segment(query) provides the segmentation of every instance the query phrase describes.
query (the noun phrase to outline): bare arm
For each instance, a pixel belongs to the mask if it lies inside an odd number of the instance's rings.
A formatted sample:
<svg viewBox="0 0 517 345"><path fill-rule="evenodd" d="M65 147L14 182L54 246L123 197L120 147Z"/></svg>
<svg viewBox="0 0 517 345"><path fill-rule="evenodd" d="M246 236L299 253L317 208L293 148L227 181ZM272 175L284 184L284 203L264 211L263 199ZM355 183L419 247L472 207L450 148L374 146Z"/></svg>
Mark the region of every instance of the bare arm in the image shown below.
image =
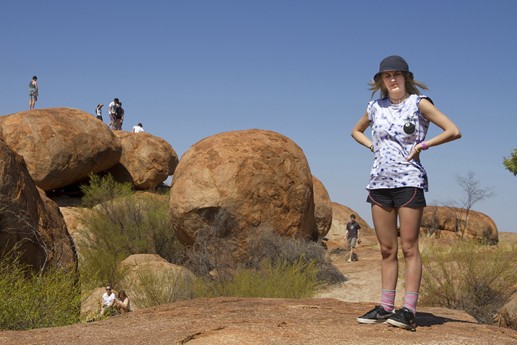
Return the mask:
<svg viewBox="0 0 517 345"><path fill-rule="evenodd" d="M454 123L445 115L441 112L430 102L426 99L422 99L420 103L420 112L429 120L443 130L441 133L425 142L428 147L440 145L447 142L461 138L461 133ZM422 151L422 144L418 143L413 149L410 155L408 156L407 161L409 161Z"/></svg>
<svg viewBox="0 0 517 345"><path fill-rule="evenodd" d="M371 140L364 134L364 131L368 128L370 123L369 122L367 113L365 112L364 114L357 123L354 127L351 134L354 139L360 144L368 148L370 148L373 144Z"/></svg>

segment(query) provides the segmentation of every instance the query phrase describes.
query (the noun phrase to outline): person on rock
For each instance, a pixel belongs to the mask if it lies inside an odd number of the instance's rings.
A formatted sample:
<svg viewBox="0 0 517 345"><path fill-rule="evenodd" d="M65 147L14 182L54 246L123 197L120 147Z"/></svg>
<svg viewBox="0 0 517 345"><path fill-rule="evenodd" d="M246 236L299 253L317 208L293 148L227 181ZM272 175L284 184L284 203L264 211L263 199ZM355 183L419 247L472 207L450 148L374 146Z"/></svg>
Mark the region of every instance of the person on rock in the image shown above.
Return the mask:
<svg viewBox="0 0 517 345"><path fill-rule="evenodd" d="M382 286L380 304L356 320L360 323L369 323L386 322L390 325L413 330L416 326L416 310L422 274L422 265L418 242L419 230L424 208L426 204L424 192L428 190L427 174L420 160L421 154L429 148L460 138L461 133L454 123L434 106L430 98L420 94L419 89L428 89L425 85L415 80L406 61L402 57L394 55L381 60L379 72L375 74L370 84L373 96L379 90L381 98L369 102L366 111L352 130L352 137L360 144L368 148L374 155L373 166L367 187L368 193L367 202L371 204L372 217L377 238L380 244ZM399 225L400 242L405 262L405 292L403 308L395 310L395 297L398 274L398 261L397 256L399 245L396 226ZM425 140L430 123L437 125L442 131L431 139ZM369 126L372 131L371 139L363 133Z"/></svg>
<svg viewBox="0 0 517 345"><path fill-rule="evenodd" d="M135 133L139 133L144 132L144 129L142 123L138 123L137 125L133 126L132 132Z"/></svg>
<svg viewBox="0 0 517 345"><path fill-rule="evenodd" d="M33 110L35 108L35 104L38 98L39 92L39 88L37 82L37 76L33 76L32 79L29 84L29 110Z"/></svg>
<svg viewBox="0 0 517 345"><path fill-rule="evenodd" d="M111 311L115 305L116 301L116 297L115 293L112 292L112 288L109 284L107 287L106 285L106 291L102 296L101 306L100 315L103 316Z"/></svg>
<svg viewBox="0 0 517 345"><path fill-rule="evenodd" d="M130 303L130 299L129 298L124 290L120 290L120 292L119 292L115 303L115 307L119 313L123 314L131 311Z"/></svg>

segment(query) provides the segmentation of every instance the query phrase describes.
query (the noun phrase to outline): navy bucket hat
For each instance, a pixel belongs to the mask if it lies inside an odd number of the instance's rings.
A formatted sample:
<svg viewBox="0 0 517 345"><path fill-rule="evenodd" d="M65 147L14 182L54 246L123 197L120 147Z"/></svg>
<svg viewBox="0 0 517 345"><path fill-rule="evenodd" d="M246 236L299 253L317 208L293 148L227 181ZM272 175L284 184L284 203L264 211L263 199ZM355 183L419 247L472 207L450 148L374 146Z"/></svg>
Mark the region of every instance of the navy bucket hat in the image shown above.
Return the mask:
<svg viewBox="0 0 517 345"><path fill-rule="evenodd" d="M401 57L396 55L392 55L385 58L381 61L380 65L379 72L374 75L374 81L377 81L381 74L386 71L402 71L407 73L412 80L414 78L413 73L409 71L409 67L406 61Z"/></svg>

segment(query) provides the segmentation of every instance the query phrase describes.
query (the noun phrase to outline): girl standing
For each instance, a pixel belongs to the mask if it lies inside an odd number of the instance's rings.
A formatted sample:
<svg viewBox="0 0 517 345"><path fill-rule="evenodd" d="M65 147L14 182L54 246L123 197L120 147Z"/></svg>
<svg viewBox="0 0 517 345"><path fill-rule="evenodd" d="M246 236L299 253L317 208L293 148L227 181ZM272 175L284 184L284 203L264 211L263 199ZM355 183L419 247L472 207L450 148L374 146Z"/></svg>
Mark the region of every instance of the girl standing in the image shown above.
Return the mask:
<svg viewBox="0 0 517 345"><path fill-rule="evenodd" d="M381 98L368 103L366 111L353 129L352 136L359 143L370 149L374 154L374 161L367 187L368 193L367 201L371 204L373 222L382 257L381 270L382 289L381 294L381 304L357 319L358 323L369 323L386 322L391 325L407 329L416 329L416 309L422 273L422 265L418 242L419 230L424 208L426 204L424 192L428 190L427 174L420 161L421 152L438 145L460 138L461 134L455 124L435 107L431 99L420 94L419 89L428 89L425 85L413 79L413 74L409 69L407 62L401 56L389 56L381 61L379 71L374 77L371 83L372 97L379 90ZM395 295L398 276L398 234L405 262L405 287L404 306L395 311ZM425 140L430 122L441 128L442 132L433 138ZM372 130L372 139L368 138L363 132L370 126Z"/></svg>

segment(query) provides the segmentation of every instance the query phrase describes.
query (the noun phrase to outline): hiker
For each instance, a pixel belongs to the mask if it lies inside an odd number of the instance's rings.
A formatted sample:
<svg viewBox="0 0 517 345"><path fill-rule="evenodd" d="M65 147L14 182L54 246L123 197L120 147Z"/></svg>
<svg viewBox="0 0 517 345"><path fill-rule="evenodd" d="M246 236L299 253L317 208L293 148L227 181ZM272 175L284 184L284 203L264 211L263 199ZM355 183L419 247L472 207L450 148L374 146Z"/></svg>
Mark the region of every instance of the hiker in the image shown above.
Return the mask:
<svg viewBox="0 0 517 345"><path fill-rule="evenodd" d="M103 121L102 112L102 110L103 104L98 104L95 111L96 115L96 118L102 121Z"/></svg>
<svg viewBox="0 0 517 345"><path fill-rule="evenodd" d="M142 123L138 123L137 125L133 126L132 132L135 133L139 133L144 132L143 126Z"/></svg>
<svg viewBox="0 0 517 345"><path fill-rule="evenodd" d="M348 262L357 261L357 257L354 251L356 245L359 241L358 236L359 230L361 229L360 225L356 222L356 216L357 215L353 214L350 217L350 222L348 222L346 226L347 232L347 239L350 249L350 255L348 261Z"/></svg>
<svg viewBox="0 0 517 345"><path fill-rule="evenodd" d="M115 108L115 112L113 124L113 129L116 130L122 130L122 126L124 118L124 110L120 101L116 106Z"/></svg>
<svg viewBox="0 0 517 345"><path fill-rule="evenodd" d="M373 98L376 92L380 91L380 98L369 102L366 111L352 130L352 136L360 144L368 148L374 155L374 161L367 187L368 193L367 202L371 204L373 222L380 249L382 259L381 268L382 287L380 300L381 304L357 319L358 323L367 323L386 322L390 325L412 330L416 327L416 309L422 274L422 265L418 242L419 230L424 208L426 204L424 192L428 190L427 174L420 161L420 155L431 147L461 138L461 132L452 121L436 108L430 98L420 94L420 89L428 89L425 85L415 80L406 61L401 56L388 56L381 61L379 71L370 83ZM403 307L395 311L395 297L398 274L398 254L397 223L400 227L400 242L405 262L405 293ZM443 131L426 141L427 129L432 122ZM370 126L372 131L371 139L363 133Z"/></svg>
<svg viewBox="0 0 517 345"><path fill-rule="evenodd" d="M100 315L102 316L112 311L116 301L116 295L112 292L112 288L109 284L107 287L106 285L106 291L102 296Z"/></svg>
<svg viewBox="0 0 517 345"><path fill-rule="evenodd" d="M37 76L33 76L32 79L29 84L29 110L33 110L35 108L35 104L37 100L39 92L39 90L37 82Z"/></svg>
<svg viewBox="0 0 517 345"><path fill-rule="evenodd" d="M115 117L116 112L116 108L119 103L119 99L118 98L114 98L114 100L110 103L108 107L109 111L109 115L110 119L109 127L112 129L114 129Z"/></svg>
<svg viewBox="0 0 517 345"><path fill-rule="evenodd" d="M123 314L131 311L129 298L124 290L121 290L118 294L118 296L115 303L115 307L119 313Z"/></svg>

